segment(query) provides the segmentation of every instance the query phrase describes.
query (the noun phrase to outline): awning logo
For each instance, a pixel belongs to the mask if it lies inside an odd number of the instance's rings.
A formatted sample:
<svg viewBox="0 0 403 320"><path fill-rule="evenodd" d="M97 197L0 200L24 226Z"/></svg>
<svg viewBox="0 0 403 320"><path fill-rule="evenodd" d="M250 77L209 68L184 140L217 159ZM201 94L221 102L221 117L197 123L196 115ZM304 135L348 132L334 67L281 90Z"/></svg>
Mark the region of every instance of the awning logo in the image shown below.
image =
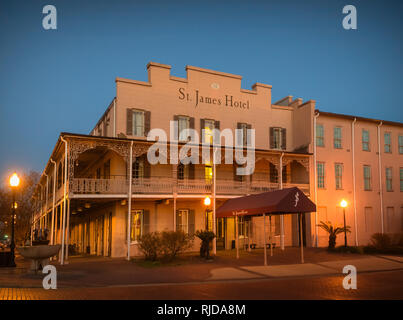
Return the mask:
<svg viewBox="0 0 403 320"><path fill-rule="evenodd" d="M294 207L297 207L299 200L299 193L298 191L295 195L295 202Z"/></svg>

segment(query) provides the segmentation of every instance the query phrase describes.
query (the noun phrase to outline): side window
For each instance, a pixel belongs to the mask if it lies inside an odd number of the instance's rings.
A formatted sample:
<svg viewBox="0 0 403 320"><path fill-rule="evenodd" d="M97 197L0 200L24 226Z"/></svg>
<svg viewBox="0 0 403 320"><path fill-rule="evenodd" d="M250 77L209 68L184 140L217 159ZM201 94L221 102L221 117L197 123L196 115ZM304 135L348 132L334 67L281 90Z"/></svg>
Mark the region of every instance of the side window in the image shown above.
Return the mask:
<svg viewBox="0 0 403 320"><path fill-rule="evenodd" d="M362 132L362 150L365 151L370 151L370 147L369 132L368 130L363 129Z"/></svg>
<svg viewBox="0 0 403 320"><path fill-rule="evenodd" d="M342 147L342 128L340 127L335 127L334 130L334 148L339 149L343 148Z"/></svg>
<svg viewBox="0 0 403 320"><path fill-rule="evenodd" d="M320 147L324 147L324 128L322 124L317 124L316 127L316 145Z"/></svg>

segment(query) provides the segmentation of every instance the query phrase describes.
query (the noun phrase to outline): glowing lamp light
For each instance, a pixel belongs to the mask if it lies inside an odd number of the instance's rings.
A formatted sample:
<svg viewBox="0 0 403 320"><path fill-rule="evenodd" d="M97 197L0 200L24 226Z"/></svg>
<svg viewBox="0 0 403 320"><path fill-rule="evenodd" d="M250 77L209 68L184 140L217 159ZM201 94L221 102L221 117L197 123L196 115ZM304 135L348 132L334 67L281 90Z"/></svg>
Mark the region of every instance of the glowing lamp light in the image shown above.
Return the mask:
<svg viewBox="0 0 403 320"><path fill-rule="evenodd" d="M13 187L18 187L20 182L20 179L16 173L14 173L10 178L10 186Z"/></svg>
<svg viewBox="0 0 403 320"><path fill-rule="evenodd" d="M211 200L209 196L206 196L204 200L204 205L209 206L211 204Z"/></svg>
<svg viewBox="0 0 403 320"><path fill-rule="evenodd" d="M340 203L340 205L342 208L346 208L348 204L346 200L343 199Z"/></svg>

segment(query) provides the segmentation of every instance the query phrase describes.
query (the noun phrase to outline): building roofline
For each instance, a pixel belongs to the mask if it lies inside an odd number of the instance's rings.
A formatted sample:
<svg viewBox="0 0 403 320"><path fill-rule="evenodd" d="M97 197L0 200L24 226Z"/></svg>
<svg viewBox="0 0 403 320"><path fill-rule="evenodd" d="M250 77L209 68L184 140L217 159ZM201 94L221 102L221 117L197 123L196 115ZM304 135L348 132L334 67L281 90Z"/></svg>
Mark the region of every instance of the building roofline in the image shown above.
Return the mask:
<svg viewBox="0 0 403 320"><path fill-rule="evenodd" d="M317 114L330 117L334 117L352 120L357 119L355 120L361 121L370 122L379 124L381 122L385 125L390 125L394 126L403 127L403 123L402 122L398 122L385 120L370 118L363 117L350 115L335 113L322 111L317 109L315 111L316 115Z"/></svg>

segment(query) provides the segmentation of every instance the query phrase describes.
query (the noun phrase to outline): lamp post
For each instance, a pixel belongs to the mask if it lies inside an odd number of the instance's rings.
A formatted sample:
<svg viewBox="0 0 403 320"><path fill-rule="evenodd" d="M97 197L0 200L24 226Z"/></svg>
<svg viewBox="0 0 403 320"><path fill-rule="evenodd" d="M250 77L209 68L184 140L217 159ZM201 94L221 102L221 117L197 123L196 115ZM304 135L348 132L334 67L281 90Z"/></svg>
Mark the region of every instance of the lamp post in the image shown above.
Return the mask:
<svg viewBox="0 0 403 320"><path fill-rule="evenodd" d="M347 242L346 227L346 223L345 208L346 208L348 204L346 200L343 199L340 204L343 209L344 228L345 247L347 247Z"/></svg>
<svg viewBox="0 0 403 320"><path fill-rule="evenodd" d="M11 225L12 223L11 236L11 242L10 246L11 254L11 258L9 266L11 267L15 267L16 266L15 261L15 214L16 210L15 193L17 187L19 186L20 180L17 174L15 172L10 178L10 184L12 192L12 218Z"/></svg>

